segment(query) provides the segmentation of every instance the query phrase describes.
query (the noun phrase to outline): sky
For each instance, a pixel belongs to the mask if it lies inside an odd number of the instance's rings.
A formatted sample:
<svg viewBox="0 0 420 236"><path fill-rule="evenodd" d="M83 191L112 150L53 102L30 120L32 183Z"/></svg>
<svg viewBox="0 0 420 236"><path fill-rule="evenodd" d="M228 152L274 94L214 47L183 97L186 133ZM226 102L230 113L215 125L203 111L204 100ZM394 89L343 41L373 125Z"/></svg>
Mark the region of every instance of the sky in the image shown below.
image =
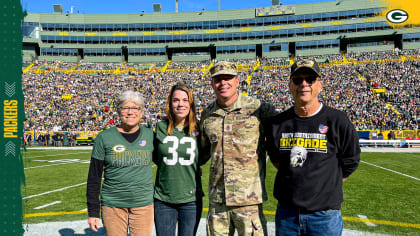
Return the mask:
<svg viewBox="0 0 420 236"><path fill-rule="evenodd" d="M96 14L131 14L140 13L143 9L145 13L153 13L153 4L161 4L163 13L175 13L175 0L92 0L21 0L22 9L30 13L53 13L53 4L59 4L63 6L63 13L68 11L71 12L71 8L73 5L73 13ZM218 9L219 0L178 0L178 12L189 12L200 11L204 8L207 11L217 11ZM271 0L220 0L221 10L245 9L250 8L271 6L272 4ZM332 1L336 0L279 0L284 5L289 5L310 3Z"/></svg>

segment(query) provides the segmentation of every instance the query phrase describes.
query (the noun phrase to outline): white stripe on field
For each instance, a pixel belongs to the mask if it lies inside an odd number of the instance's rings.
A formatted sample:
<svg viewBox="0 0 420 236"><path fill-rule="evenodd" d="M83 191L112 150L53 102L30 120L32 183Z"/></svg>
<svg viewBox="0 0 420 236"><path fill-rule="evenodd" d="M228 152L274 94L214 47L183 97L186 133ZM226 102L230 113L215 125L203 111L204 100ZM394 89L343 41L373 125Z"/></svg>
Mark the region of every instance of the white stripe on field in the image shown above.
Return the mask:
<svg viewBox="0 0 420 236"><path fill-rule="evenodd" d="M85 164L81 162L67 162L65 163L61 163L48 165L38 166L24 168L25 170L28 169L38 168L45 167L60 165L65 164L69 164L76 163Z"/></svg>
<svg viewBox="0 0 420 236"><path fill-rule="evenodd" d="M361 161L361 162L375 167L389 171L403 176L411 178L415 180L419 181L420 179L409 175L398 172L390 169L386 168L370 163L363 161Z"/></svg>
<svg viewBox="0 0 420 236"><path fill-rule="evenodd" d="M28 196L21 199L27 199L39 196L45 195L50 193L62 191L70 188L76 187L87 184L87 182L83 182L85 183L82 183L75 185L70 186L58 189L46 192L34 195Z"/></svg>
<svg viewBox="0 0 420 236"><path fill-rule="evenodd" d="M35 156L25 157L23 158L28 159L40 157L56 156L60 156L69 155L77 154L88 153L86 152L76 152L78 153L74 153L60 154L49 155Z"/></svg>
<svg viewBox="0 0 420 236"><path fill-rule="evenodd" d="M61 203L61 201L57 201L50 203L40 206L33 208L37 210L40 209L53 205Z"/></svg>
<svg viewBox="0 0 420 236"><path fill-rule="evenodd" d="M369 222L364 222L367 226L374 227L378 226L377 225L373 223ZM364 219L368 219L368 217L364 215L358 215L359 218Z"/></svg>
<svg viewBox="0 0 420 236"><path fill-rule="evenodd" d="M58 165L67 164L77 163L84 164L88 164L90 163L76 162L68 162L64 163L61 163L48 165L38 166L24 168L24 170L29 169L44 167L54 166ZM154 164L152 164L152 168L156 167L156 165Z"/></svg>
<svg viewBox="0 0 420 236"><path fill-rule="evenodd" d="M29 150L44 150L49 151L66 150L92 150L93 148L93 146L82 146L64 147L38 147L34 146L28 147L27 145L26 149Z"/></svg>

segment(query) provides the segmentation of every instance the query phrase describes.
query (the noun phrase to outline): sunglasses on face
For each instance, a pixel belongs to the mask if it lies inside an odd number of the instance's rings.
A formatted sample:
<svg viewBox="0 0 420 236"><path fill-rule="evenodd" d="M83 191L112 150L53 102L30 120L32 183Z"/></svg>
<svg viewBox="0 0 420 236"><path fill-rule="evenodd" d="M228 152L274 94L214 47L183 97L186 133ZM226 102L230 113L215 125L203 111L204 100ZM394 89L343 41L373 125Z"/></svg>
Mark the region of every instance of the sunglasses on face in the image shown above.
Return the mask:
<svg viewBox="0 0 420 236"><path fill-rule="evenodd" d="M311 76L309 77L293 77L291 78L292 82L296 85L300 85L303 81L304 80L309 84L313 84L317 79L317 77L315 76Z"/></svg>

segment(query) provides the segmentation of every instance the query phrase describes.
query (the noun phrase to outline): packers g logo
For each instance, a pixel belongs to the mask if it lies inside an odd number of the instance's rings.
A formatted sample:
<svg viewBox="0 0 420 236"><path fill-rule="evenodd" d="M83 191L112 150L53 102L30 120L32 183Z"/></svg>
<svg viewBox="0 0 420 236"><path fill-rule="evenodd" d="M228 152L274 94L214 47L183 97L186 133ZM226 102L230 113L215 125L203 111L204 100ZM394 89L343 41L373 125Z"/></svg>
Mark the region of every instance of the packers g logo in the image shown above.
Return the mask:
<svg viewBox="0 0 420 236"><path fill-rule="evenodd" d="M125 146L121 145L116 145L111 149L115 152L121 152L125 151L126 147L125 149Z"/></svg>
<svg viewBox="0 0 420 236"><path fill-rule="evenodd" d="M403 10L397 9L389 11L386 15L386 19L390 22L392 23L399 24L405 22L408 18L408 13Z"/></svg>

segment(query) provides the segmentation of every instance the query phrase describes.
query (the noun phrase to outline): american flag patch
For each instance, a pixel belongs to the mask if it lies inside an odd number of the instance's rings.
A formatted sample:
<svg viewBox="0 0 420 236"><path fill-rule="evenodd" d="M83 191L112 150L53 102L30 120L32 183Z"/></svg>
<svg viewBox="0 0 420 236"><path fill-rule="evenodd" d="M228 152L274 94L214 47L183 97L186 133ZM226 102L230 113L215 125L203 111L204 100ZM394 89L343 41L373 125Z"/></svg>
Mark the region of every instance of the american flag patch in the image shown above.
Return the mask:
<svg viewBox="0 0 420 236"><path fill-rule="evenodd" d="M147 142L145 141L147 140L140 140L139 142L139 146L145 146Z"/></svg>
<svg viewBox="0 0 420 236"><path fill-rule="evenodd" d="M328 126L327 126L320 124L319 127L319 131L322 133L327 133L328 129Z"/></svg>

